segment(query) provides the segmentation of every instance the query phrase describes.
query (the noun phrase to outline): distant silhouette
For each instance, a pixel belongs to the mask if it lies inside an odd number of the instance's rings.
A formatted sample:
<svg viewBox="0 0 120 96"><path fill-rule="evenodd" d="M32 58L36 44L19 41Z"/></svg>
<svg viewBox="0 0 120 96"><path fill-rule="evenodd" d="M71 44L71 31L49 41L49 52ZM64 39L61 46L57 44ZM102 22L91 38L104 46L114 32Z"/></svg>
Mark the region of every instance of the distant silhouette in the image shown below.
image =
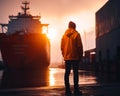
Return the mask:
<svg viewBox="0 0 120 96"><path fill-rule="evenodd" d="M61 40L61 48L62 54L64 58L65 62L65 69L64 80L66 91L65 89L65 94L68 96L70 96L72 94L70 88L69 77L71 69L73 69L74 77L74 93L75 95L79 95L82 94L80 90L79 92L79 88L78 81L79 81L78 74L79 63L82 58L83 54L83 47L80 34L79 34L77 30L76 32L76 24L74 22L70 21L68 25L68 29L65 32Z"/></svg>

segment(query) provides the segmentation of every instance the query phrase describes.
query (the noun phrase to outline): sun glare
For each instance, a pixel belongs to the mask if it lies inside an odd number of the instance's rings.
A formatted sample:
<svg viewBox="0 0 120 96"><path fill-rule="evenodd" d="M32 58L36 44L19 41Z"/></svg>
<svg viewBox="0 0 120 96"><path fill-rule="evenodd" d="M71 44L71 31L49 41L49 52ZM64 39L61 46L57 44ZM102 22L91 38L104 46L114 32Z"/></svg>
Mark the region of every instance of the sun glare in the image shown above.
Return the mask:
<svg viewBox="0 0 120 96"><path fill-rule="evenodd" d="M51 27L48 29L48 27L44 26L42 28L42 33L47 35L47 37L51 40L55 39L56 35L56 29Z"/></svg>
<svg viewBox="0 0 120 96"><path fill-rule="evenodd" d="M51 40L55 39L56 35L56 29L51 27L51 28L48 29L48 31L47 35L50 40Z"/></svg>
<svg viewBox="0 0 120 96"><path fill-rule="evenodd" d="M42 28L42 32L43 34L47 34L48 32L48 27L44 26Z"/></svg>

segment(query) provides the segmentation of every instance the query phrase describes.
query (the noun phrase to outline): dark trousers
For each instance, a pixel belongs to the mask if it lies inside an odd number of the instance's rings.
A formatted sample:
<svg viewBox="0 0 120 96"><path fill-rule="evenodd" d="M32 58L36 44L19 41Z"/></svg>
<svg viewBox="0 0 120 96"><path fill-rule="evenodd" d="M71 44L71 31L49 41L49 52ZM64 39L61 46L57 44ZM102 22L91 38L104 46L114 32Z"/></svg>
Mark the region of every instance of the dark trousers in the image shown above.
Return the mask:
<svg viewBox="0 0 120 96"><path fill-rule="evenodd" d="M78 90L79 86L78 85L79 77L78 79L78 75L79 61L77 60L66 60L65 63L65 68L64 81L66 89L66 90L70 90L69 76L72 68L73 70L73 74L74 78L73 76L74 84L74 90Z"/></svg>

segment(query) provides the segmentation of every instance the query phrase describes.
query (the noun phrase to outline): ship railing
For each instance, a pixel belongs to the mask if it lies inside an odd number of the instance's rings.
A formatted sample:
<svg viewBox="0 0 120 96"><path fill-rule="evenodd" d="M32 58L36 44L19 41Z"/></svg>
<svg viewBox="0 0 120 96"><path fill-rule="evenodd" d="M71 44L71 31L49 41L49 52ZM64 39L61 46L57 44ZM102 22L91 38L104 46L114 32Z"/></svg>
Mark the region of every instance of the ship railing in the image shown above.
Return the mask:
<svg viewBox="0 0 120 96"><path fill-rule="evenodd" d="M1 28L0 32L1 30L1 33L3 33L7 32L8 28L8 24L4 24L0 23Z"/></svg>
<svg viewBox="0 0 120 96"><path fill-rule="evenodd" d="M28 18L39 19L42 17L40 16L35 16L27 15L15 16L11 15L13 16L9 16L10 19L14 19L21 18Z"/></svg>

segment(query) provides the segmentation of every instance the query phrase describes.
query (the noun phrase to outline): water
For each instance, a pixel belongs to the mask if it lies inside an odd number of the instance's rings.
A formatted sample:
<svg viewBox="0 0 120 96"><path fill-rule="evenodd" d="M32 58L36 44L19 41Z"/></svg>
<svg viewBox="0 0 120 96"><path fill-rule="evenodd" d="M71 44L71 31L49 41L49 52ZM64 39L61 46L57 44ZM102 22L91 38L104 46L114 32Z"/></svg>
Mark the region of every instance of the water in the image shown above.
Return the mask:
<svg viewBox="0 0 120 96"><path fill-rule="evenodd" d="M64 71L65 71L64 69L54 68L50 68L49 70L43 71L24 71L26 70L18 71L14 70L16 71L0 71L0 75L1 85L0 83L1 88L18 88L29 87L33 87L50 86L64 86ZM82 70L79 70L79 84L94 84L98 83L96 82L96 78L93 72L86 71ZM73 73L71 70L70 81L71 85L73 85Z"/></svg>
<svg viewBox="0 0 120 96"><path fill-rule="evenodd" d="M57 68L56 69L52 68L50 68L50 77L49 81L50 79L49 83L50 81L50 86L63 86L64 84L64 71L66 70ZM79 84L96 84L96 78L92 72L84 71L85 70L81 71L83 70L79 70ZM73 72L71 71L70 78L70 82L72 86L73 84Z"/></svg>
<svg viewBox="0 0 120 96"><path fill-rule="evenodd" d="M64 69L56 68L49 68L49 70L45 70L43 71L39 70L33 71L29 70L29 71L24 70L18 71L19 70L5 71L0 71L0 87L3 88L18 88L33 87L50 86L48 87L55 86L64 86L64 71L65 71ZM120 81L120 76L115 73L109 73L99 72L95 73L90 71L80 70L79 71L79 82L80 86L82 84L102 84L111 83L109 84L114 83L119 83ZM70 84L73 85L73 73L71 70L70 79Z"/></svg>

